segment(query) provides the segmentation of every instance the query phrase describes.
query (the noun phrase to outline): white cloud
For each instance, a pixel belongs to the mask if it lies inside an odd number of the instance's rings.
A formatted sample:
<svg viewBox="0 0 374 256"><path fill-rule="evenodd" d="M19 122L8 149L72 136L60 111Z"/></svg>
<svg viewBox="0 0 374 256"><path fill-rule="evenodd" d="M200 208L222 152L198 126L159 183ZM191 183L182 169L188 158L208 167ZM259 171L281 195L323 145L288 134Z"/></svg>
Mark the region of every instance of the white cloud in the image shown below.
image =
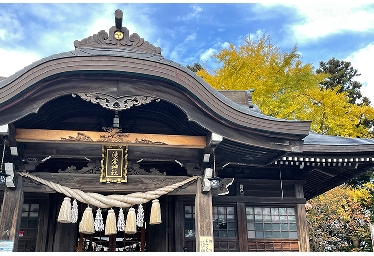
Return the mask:
<svg viewBox="0 0 374 256"><path fill-rule="evenodd" d="M41 56L33 52L22 50L17 49L11 50L0 49L0 55L2 60L6 60L0 62L0 76L3 77L7 77L22 69L27 66L40 59L41 59Z"/></svg>
<svg viewBox="0 0 374 256"><path fill-rule="evenodd" d="M67 18L64 14L68 14L66 15L72 14L68 12L66 13L61 12L61 9L57 7L63 7L60 5L51 5L35 4L31 4L27 6L27 7L32 15L37 16L37 17L45 20L46 22L51 23L60 23L65 22ZM72 9L76 9L74 8L70 8L70 10ZM57 9L58 11L55 10Z"/></svg>
<svg viewBox="0 0 374 256"><path fill-rule="evenodd" d="M228 42L224 42L222 43L218 43L216 44L212 47L204 51L200 56L200 61L202 61L204 63L208 62L211 58L212 55L217 53L221 50L225 48L228 48L230 44Z"/></svg>
<svg viewBox="0 0 374 256"><path fill-rule="evenodd" d="M356 78L356 80L363 84L361 91L364 96L368 97L374 107L374 75L372 65L372 61L374 58L374 42L348 56L345 60L351 62L352 66L353 67L358 70L361 75Z"/></svg>
<svg viewBox="0 0 374 256"><path fill-rule="evenodd" d="M291 25L290 28L299 43L304 43L310 40L317 39L332 34L350 31L356 32L369 31L374 29L374 15L372 15L374 8L370 5L357 2L326 3L306 3L302 3L285 5L285 6L292 7L296 10L302 21L297 24Z"/></svg>
<svg viewBox="0 0 374 256"><path fill-rule="evenodd" d="M188 43L189 41L193 41L196 37L196 33L191 33L193 34L188 35L184 42L184 43Z"/></svg>
<svg viewBox="0 0 374 256"><path fill-rule="evenodd" d="M210 59L213 54L217 53L217 49L213 48L209 48L200 55L200 60L203 62L205 62Z"/></svg>
<svg viewBox="0 0 374 256"><path fill-rule="evenodd" d="M0 25L1 23L0 32L0 42L1 40L8 41L17 40L23 37L23 29L21 25L14 14L5 12L0 10Z"/></svg>
<svg viewBox="0 0 374 256"><path fill-rule="evenodd" d="M190 7L192 8L192 12L188 14L187 15L182 17L178 17L178 19L185 21L192 20L190 19L198 18L200 14L203 10L203 8L197 5L191 5Z"/></svg>

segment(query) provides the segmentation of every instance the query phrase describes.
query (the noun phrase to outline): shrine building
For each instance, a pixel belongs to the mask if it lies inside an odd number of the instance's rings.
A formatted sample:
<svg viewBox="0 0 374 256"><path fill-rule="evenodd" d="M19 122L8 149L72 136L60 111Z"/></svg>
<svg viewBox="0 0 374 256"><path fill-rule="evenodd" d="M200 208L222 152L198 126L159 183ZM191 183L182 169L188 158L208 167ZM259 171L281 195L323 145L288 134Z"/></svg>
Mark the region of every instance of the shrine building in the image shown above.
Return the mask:
<svg viewBox="0 0 374 256"><path fill-rule="evenodd" d="M252 102L251 91L217 91L188 68L163 57L161 50L122 25L122 11L118 10L114 13L113 26L83 39L72 42L72 50L46 57L5 78L0 79L0 251L35 252L113 251L178 252L229 252L288 251L305 252L310 251L305 208L306 201L372 169L374 165L374 140L320 135L310 131L310 121L284 120L265 115Z"/></svg>

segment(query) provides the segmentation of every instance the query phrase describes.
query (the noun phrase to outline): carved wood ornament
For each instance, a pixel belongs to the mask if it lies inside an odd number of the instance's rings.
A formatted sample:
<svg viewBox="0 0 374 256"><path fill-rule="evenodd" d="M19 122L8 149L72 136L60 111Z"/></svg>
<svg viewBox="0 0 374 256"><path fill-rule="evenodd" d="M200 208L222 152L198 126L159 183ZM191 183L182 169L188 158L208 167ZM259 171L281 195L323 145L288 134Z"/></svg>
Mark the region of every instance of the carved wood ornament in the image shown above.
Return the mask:
<svg viewBox="0 0 374 256"><path fill-rule="evenodd" d="M129 109L134 106L138 106L147 104L153 101L159 102L160 100L161 99L151 97L149 96L127 96L119 97L117 98L109 95L97 93L78 93L76 94L72 94L73 97L76 97L77 94L80 97L84 100L95 104L100 104L102 107L113 110L124 110Z"/></svg>
<svg viewBox="0 0 374 256"><path fill-rule="evenodd" d="M147 41L140 37L137 33L129 34L129 30L125 27L122 27L122 21L123 15L122 11L118 10L115 14L115 18L116 24L109 29L109 34L104 30L102 30L96 34L93 35L79 41L77 40L73 43L76 49L88 47L89 48L121 48L121 49L133 52L139 52L150 53L156 55L162 56L160 47L156 47Z"/></svg>

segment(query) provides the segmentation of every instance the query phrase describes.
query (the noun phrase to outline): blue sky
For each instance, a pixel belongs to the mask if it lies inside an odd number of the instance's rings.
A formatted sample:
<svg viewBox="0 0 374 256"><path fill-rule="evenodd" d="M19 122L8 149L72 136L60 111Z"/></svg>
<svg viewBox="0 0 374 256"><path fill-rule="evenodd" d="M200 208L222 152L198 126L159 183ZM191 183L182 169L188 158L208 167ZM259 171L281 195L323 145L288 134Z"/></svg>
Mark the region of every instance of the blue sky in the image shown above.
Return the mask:
<svg viewBox="0 0 374 256"><path fill-rule="evenodd" d="M258 3L236 2L232 4L225 3L193 2L175 3L136 3L124 4L114 2L110 4L88 3L75 4L71 3L58 4L54 3L0 3L0 76L7 77L35 61L53 54L74 50L74 40L80 40L103 30L109 31L110 27L114 25L114 10L121 9L124 14L123 26L127 27L131 33L137 33L143 38L153 44L162 48L163 57L185 65L197 62L202 63L211 70L218 65L209 57L231 43L239 46L245 36L255 36L261 33L267 33L276 45L287 52L296 45L304 63L311 63L317 69L320 61L327 61L332 58L349 61L362 75L356 79L363 84L362 92L374 102L374 69L372 64L374 57L374 3L358 1L308 1L301 4L296 1L263 1Z"/></svg>

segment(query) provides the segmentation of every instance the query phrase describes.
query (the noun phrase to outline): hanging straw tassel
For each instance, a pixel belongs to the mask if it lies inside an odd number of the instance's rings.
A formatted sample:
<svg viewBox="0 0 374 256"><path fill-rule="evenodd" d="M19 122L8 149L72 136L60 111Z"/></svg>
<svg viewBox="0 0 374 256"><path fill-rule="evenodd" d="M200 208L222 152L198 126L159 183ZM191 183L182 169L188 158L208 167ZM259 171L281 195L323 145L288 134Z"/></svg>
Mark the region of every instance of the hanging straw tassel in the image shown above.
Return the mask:
<svg viewBox="0 0 374 256"><path fill-rule="evenodd" d="M125 222L123 210L121 207L118 215L117 227L117 231L124 231L125 229Z"/></svg>
<svg viewBox="0 0 374 256"><path fill-rule="evenodd" d="M78 205L76 199L73 200L75 201L73 201L71 210L72 218L71 222L73 223L77 223L78 219Z"/></svg>
<svg viewBox="0 0 374 256"><path fill-rule="evenodd" d="M110 209L107 216L105 226L105 235L109 235L116 234L117 232L116 222L116 218L115 213L113 209Z"/></svg>
<svg viewBox="0 0 374 256"><path fill-rule="evenodd" d="M154 199L153 201L152 199L152 203L150 217L150 221L149 223L150 225L159 224L161 223L161 215L160 204L158 199Z"/></svg>
<svg viewBox="0 0 374 256"><path fill-rule="evenodd" d="M58 218L58 222L63 223L71 223L72 221L71 204L71 200L69 197L65 197L62 203L59 213Z"/></svg>
<svg viewBox="0 0 374 256"><path fill-rule="evenodd" d="M94 227L95 231L102 231L104 230L104 226L101 210L99 207L96 212L96 215L94 223Z"/></svg>
<svg viewBox="0 0 374 256"><path fill-rule="evenodd" d="M128 212L126 221L125 232L127 234L135 234L136 232L136 218L135 209L131 207Z"/></svg>
<svg viewBox="0 0 374 256"><path fill-rule="evenodd" d="M92 234L95 232L94 229L94 220L92 210L93 209L88 206L85 210L83 214L82 219L79 225L79 232L81 233L88 234Z"/></svg>
<svg viewBox="0 0 374 256"><path fill-rule="evenodd" d="M144 217L144 210L142 204L139 204L136 218L136 225L139 227L143 227Z"/></svg>

